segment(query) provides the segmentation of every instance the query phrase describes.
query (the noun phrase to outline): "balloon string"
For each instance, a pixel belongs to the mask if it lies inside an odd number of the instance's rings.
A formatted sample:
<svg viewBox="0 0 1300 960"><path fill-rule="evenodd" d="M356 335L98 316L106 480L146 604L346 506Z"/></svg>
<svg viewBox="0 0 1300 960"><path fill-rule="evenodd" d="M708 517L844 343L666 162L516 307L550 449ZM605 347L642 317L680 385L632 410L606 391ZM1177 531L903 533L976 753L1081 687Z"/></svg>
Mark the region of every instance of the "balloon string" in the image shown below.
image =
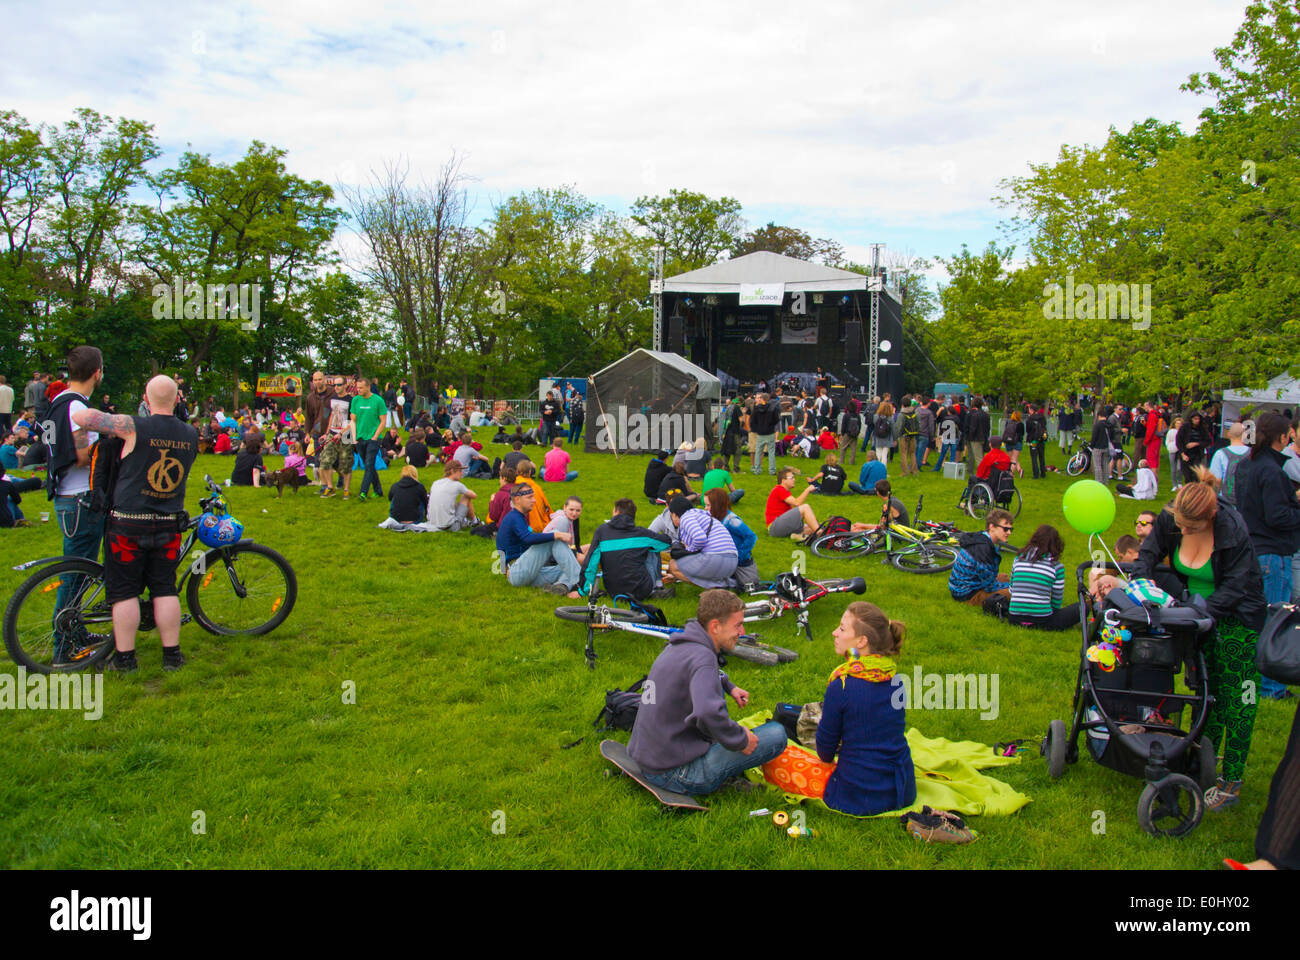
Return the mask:
<svg viewBox="0 0 1300 960"><path fill-rule="evenodd" d="M1115 567L1119 576L1126 584L1131 582L1125 571L1120 566L1118 561L1113 555L1107 547L1099 532L1090 533L1089 546L1089 550L1090 556L1094 556L1095 561L1095 552L1092 548L1094 538L1099 545L1102 551L1110 560Z"/></svg>

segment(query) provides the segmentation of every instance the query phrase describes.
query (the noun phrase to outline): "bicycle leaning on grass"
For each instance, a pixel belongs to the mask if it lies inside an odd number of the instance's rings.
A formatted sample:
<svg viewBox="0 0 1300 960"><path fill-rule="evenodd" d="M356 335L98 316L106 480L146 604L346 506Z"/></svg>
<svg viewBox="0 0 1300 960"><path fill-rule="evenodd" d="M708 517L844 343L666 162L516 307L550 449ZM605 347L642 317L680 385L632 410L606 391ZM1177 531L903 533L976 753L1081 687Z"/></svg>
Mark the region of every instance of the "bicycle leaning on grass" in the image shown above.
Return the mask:
<svg viewBox="0 0 1300 960"><path fill-rule="evenodd" d="M182 611L182 625L193 620L210 633L229 636L266 634L284 622L295 605L297 592L296 574L287 560L272 548L242 537L242 526L228 516L223 491L208 475L204 478L211 495L200 500L201 516L191 518L178 556L190 560L195 541L202 539L205 550L197 550L178 581L178 596L185 596L188 612ZM59 556L30 561L11 568L20 571L40 566L10 597L3 619L3 642L13 661L39 673L80 671L104 661L114 650L111 604L105 599L104 566L93 560ZM141 599L141 631L154 629L152 605ZM230 531L234 531L234 541L208 547ZM200 523L208 525L200 538Z"/></svg>
<svg viewBox="0 0 1300 960"><path fill-rule="evenodd" d="M870 529L855 532L831 534L819 538L812 543L812 551L819 556L829 558L863 557L873 553L881 556L881 563L891 563L899 570L916 573L935 573L948 570L954 565L960 548L955 523L920 520L924 496L918 498L915 514L916 526L907 526L892 519L888 502L884 507L880 524Z"/></svg>

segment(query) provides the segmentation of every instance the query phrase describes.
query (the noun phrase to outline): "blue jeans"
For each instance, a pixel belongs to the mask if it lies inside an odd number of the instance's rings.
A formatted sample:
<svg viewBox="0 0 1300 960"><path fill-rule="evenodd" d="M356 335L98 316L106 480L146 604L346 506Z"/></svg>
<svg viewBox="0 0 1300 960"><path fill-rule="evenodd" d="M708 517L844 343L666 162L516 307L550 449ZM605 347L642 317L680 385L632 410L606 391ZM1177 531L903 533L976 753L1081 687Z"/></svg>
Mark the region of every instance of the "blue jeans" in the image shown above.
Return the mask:
<svg viewBox="0 0 1300 960"><path fill-rule="evenodd" d="M471 459L469 467L465 470L465 477L470 478L481 478L490 479L492 475L491 467L483 460L477 457Z"/></svg>
<svg viewBox="0 0 1300 960"><path fill-rule="evenodd" d="M1266 603L1289 602L1291 597L1292 583L1292 557L1272 554L1258 554L1258 560L1262 576ZM1267 677L1261 677L1260 693L1263 697L1276 698L1282 695L1287 689L1284 685Z"/></svg>
<svg viewBox="0 0 1300 960"><path fill-rule="evenodd" d="M547 543L535 544L509 565L507 577L512 586L535 586L542 587L558 582L562 583L572 591L580 579L580 568L569 545L557 540ZM555 564L547 565L548 560L554 560Z"/></svg>
<svg viewBox="0 0 1300 960"><path fill-rule="evenodd" d="M360 494L365 496L372 486L376 495L382 496L383 492L375 465L375 459L380 448L378 440L358 440L356 449L362 459L364 471Z"/></svg>
<svg viewBox="0 0 1300 960"><path fill-rule="evenodd" d="M104 532L104 514L92 512L74 496L55 496L54 501L54 512L63 536L63 556L68 557L81 557L97 562L101 562L101 548ZM63 577L56 594L56 611L61 609L83 589L82 577Z"/></svg>
<svg viewBox="0 0 1300 960"><path fill-rule="evenodd" d="M571 420L568 437L569 443L576 443L581 439L585 418L575 420Z"/></svg>
<svg viewBox="0 0 1300 960"><path fill-rule="evenodd" d="M940 472L945 459L949 459L953 462L957 462L957 448L958 446L956 442L951 442L947 443L943 443L941 447L938 461L933 472Z"/></svg>
<svg viewBox="0 0 1300 960"><path fill-rule="evenodd" d="M916 463L918 471L922 464L929 446L930 442L929 438L925 436L918 436L916 443Z"/></svg>
<svg viewBox="0 0 1300 960"><path fill-rule="evenodd" d="M672 770L655 773L642 770L646 780L664 789L688 795L706 795L717 791L728 778L740 775L743 771L763 764L782 754L787 744L787 732L783 725L775 721L769 721L752 730L759 743L750 755L728 749L719 743L713 744L706 753L692 761Z"/></svg>

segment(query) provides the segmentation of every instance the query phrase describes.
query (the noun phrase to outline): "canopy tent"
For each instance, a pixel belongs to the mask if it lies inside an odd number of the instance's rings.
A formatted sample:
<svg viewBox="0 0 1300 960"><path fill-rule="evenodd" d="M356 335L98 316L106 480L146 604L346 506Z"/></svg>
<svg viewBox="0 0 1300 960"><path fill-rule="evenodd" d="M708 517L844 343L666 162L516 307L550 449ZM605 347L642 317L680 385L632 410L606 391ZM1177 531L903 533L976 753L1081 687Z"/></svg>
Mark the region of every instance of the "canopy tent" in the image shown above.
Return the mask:
<svg viewBox="0 0 1300 960"><path fill-rule="evenodd" d="M713 404L722 398L721 383L718 378L674 353L652 351L640 348L588 377L587 406L588 425L585 434L584 452L642 452L677 448L683 441L703 437L712 445L711 413Z"/></svg>
<svg viewBox="0 0 1300 960"><path fill-rule="evenodd" d="M1291 410L1293 418L1300 403L1300 379L1282 374L1269 381L1268 385L1260 390L1229 390L1224 393L1222 407L1222 429L1226 431L1227 427L1245 412L1253 415L1266 410L1280 412Z"/></svg>
<svg viewBox="0 0 1300 960"><path fill-rule="evenodd" d="M665 293L740 294L742 285L780 287L785 293L863 291L867 289L868 277L862 274L797 259L768 251L759 251L727 261L721 262L666 278L663 287Z"/></svg>

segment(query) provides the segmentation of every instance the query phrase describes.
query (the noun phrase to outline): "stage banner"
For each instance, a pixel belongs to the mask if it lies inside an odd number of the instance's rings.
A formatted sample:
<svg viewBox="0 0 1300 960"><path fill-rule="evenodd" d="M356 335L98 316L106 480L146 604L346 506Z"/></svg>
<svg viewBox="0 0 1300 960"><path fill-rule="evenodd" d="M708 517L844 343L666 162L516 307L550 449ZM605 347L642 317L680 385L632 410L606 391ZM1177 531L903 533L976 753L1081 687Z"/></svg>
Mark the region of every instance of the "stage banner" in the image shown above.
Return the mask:
<svg viewBox="0 0 1300 960"><path fill-rule="evenodd" d="M814 316L788 316L781 317L782 335L782 344L816 345L818 341L818 318Z"/></svg>
<svg viewBox="0 0 1300 960"><path fill-rule="evenodd" d="M302 384L301 377L296 374L271 374L258 376L256 394L275 397L297 397L302 395Z"/></svg>
<svg viewBox="0 0 1300 960"><path fill-rule="evenodd" d="M739 306L773 306L780 307L784 299L784 283L751 284L741 283L739 287Z"/></svg>

